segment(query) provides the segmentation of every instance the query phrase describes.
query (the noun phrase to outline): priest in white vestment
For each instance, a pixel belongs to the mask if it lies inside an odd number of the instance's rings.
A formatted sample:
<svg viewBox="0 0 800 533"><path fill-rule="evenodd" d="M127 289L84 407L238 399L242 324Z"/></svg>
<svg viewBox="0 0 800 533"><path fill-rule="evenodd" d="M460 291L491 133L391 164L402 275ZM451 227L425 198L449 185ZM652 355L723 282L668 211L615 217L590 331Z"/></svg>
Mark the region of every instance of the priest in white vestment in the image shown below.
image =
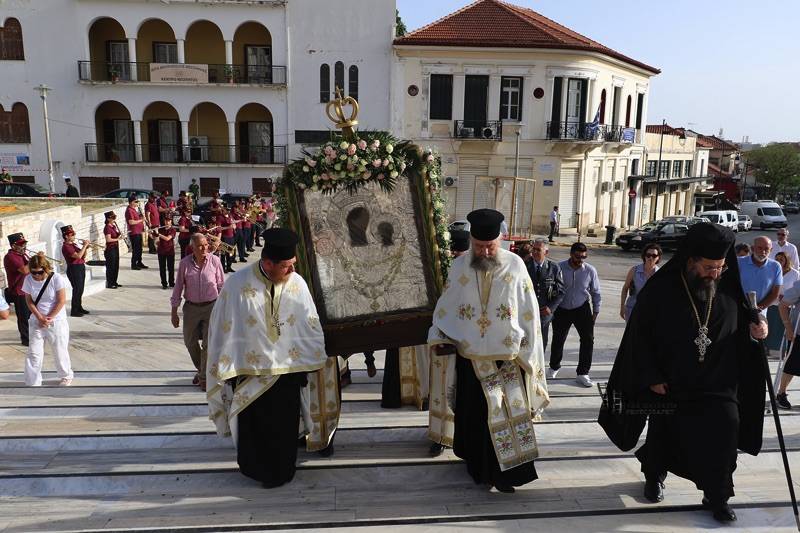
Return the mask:
<svg viewBox="0 0 800 533"><path fill-rule="evenodd" d="M534 460L538 455L533 423L549 403L537 300L522 258L500 247L500 230L503 214L491 209L479 209L466 217L471 224L471 251L453 261L444 292L437 303L428 341L438 355L456 353L454 452L466 462L469 473L477 483L487 484L502 492L514 492L514 488L537 479Z"/></svg>
<svg viewBox="0 0 800 533"><path fill-rule="evenodd" d="M259 481L267 488L277 487L291 480L295 474L298 437L315 431L308 400L308 381L317 371L329 366L325 351L324 338L317 311L306 282L294 270L297 235L287 228L271 228L263 233L265 241L261 261L228 277L212 313L210 322L207 373L209 414L221 436L232 435L237 451L237 460L243 474Z"/></svg>

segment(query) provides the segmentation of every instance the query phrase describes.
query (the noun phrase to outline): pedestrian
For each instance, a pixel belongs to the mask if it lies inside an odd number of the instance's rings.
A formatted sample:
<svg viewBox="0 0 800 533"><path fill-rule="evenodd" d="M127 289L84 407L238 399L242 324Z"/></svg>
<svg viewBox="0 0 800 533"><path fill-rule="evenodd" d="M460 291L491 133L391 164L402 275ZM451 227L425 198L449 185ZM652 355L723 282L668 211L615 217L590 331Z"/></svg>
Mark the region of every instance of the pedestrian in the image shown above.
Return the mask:
<svg viewBox="0 0 800 533"><path fill-rule="evenodd" d="M135 194L128 197L128 206L125 212L125 216L128 234L131 244L131 270L137 270L150 268L142 263L142 236L144 232L145 222L138 205L138 200Z"/></svg>
<svg viewBox="0 0 800 533"><path fill-rule="evenodd" d="M643 247L641 255L642 263L636 265L629 270L622 288L620 315L623 320L627 321L636 302L637 296L651 276L656 272L663 253L661 247L656 243L650 243Z"/></svg>
<svg viewBox="0 0 800 533"><path fill-rule="evenodd" d="M302 419L307 432L316 401L308 401L308 373L324 368L327 359L323 333L314 301L306 283L294 270L298 235L286 228L274 228L263 233L265 243L259 262L234 274L225 285L211 317L208 376L211 387L208 399L210 413L220 435L233 435L240 472L262 483L265 488L278 487L292 480L295 474L298 444L298 421ZM319 398L316 389L311 397ZM319 419L313 418L314 424L319 425Z"/></svg>
<svg viewBox="0 0 800 533"><path fill-rule="evenodd" d="M437 303L427 341L438 356L455 354L454 453L465 461L467 470L475 482L493 485L499 492L512 493L515 488L538 478L533 461L538 455L533 422L550 402L543 371L544 359L540 330L539 306L524 264L517 255L500 248L502 214L492 209L479 209L469 214L472 251L454 260L449 270L447 287Z"/></svg>
<svg viewBox="0 0 800 533"><path fill-rule="evenodd" d="M792 265L799 266L800 264L800 259L798 256L798 251L796 246L788 241L789 232L788 228L783 228L776 231L777 240L772 242L772 248L769 257L774 260L777 253L783 252L788 256L791 261Z"/></svg>
<svg viewBox="0 0 800 533"><path fill-rule="evenodd" d="M90 247L84 242L82 248L76 241L75 232L71 225L67 225L60 228L64 241L62 245L62 254L67 265L66 273L72 288L70 316L77 317L81 317L91 313L82 307L82 300L85 284L85 257Z"/></svg>
<svg viewBox="0 0 800 533"><path fill-rule="evenodd" d="M106 263L106 288L115 289L122 287L118 284L119 262L119 243L121 236L121 232L116 223L116 215L113 211L109 211L104 214L105 218L105 222L103 231L105 240L105 245L104 256Z"/></svg>
<svg viewBox="0 0 800 533"><path fill-rule="evenodd" d="M25 277L29 272L28 265L29 261L25 251L27 243L23 233L13 233L7 236L10 248L4 258L4 267L6 275L7 287L4 292L5 299L14 305L21 345L29 346L29 323L30 311L26 303L22 285Z"/></svg>
<svg viewBox="0 0 800 533"><path fill-rule="evenodd" d="M172 224L171 216L164 219L164 227L160 228L156 234L159 269L162 289L166 290L170 287L175 287L174 275L175 257L175 241L176 231Z"/></svg>
<svg viewBox="0 0 800 533"><path fill-rule="evenodd" d="M66 295L66 284L63 277L53 271L49 261L43 255L34 255L29 262L30 273L25 278L22 287L31 316L29 320L30 340L24 371L25 383L29 386L41 386L45 342L51 346L55 357L60 386L70 386L74 378L68 350L69 340L69 326L65 311Z"/></svg>
<svg viewBox="0 0 800 533"><path fill-rule="evenodd" d="M783 282L781 265L776 261L769 258L772 242L766 237L756 237L753 242L750 256L738 258L738 268L740 272L742 288L745 294L752 292L756 293L758 310L766 317L766 309L772 304L777 302Z"/></svg>
<svg viewBox="0 0 800 533"><path fill-rule="evenodd" d="M71 183L71 179L67 177L68 178L64 178L65 183L66 187L65 196L68 197L80 197L80 194L77 188Z"/></svg>
<svg viewBox="0 0 800 533"><path fill-rule="evenodd" d="M526 265L538 301L542 335L543 349L546 350L548 344L550 324L565 295L565 288L563 276L559 263L548 259L549 249L548 241L542 238L533 240L531 247L531 259Z"/></svg>
<svg viewBox="0 0 800 533"><path fill-rule="evenodd" d="M553 242L553 237L558 234L558 206L554 206L550 214L549 219L550 231L548 237L548 242Z"/></svg>
<svg viewBox="0 0 800 533"><path fill-rule="evenodd" d="M735 245L735 253L737 257L744 257L749 256L751 252L750 247L747 243L739 243Z"/></svg>
<svg viewBox="0 0 800 533"><path fill-rule="evenodd" d="M224 273L219 259L210 253L206 236L196 232L191 239L192 253L180 261L171 298L171 322L174 328L181 326L178 310L183 298L183 340L197 371L192 383L206 391L206 367L209 327L212 309L224 283Z"/></svg>
<svg viewBox="0 0 800 533"><path fill-rule="evenodd" d="M691 226L676 255L647 282L630 317L607 385L599 422L615 445L626 452L635 446L646 423L648 428L645 444L635 452L645 478L644 497L651 502L663 501L667 471L690 480L704 493L703 507L710 510L716 520L727 523L737 517L727 501L733 496L733 475L737 462L737 448L755 456L761 449L765 401L765 380L758 344L751 339L764 339L767 334L766 321L751 324L751 310L739 281L739 264L733 250L735 236L730 229L708 223L699 223Z"/></svg>
<svg viewBox="0 0 800 533"><path fill-rule="evenodd" d="M788 398L787 388L794 376L800 375L800 343L798 343L797 326L800 313L800 283L794 283L784 291L778 307L782 325L779 329L785 336L788 354L784 363L776 396L777 406L782 409L791 410L792 406Z"/></svg>
<svg viewBox="0 0 800 533"><path fill-rule="evenodd" d="M585 388L593 386L589 373L592 361L594 326L600 309L601 297L599 279L596 269L586 262L588 250L584 243L576 242L570 247L570 258L559 263L564 281L565 289L564 297L553 318L554 341L551 350L548 378L555 378L560 370L563 356L563 348L570 329L574 325L579 335L580 342L576 381Z"/></svg>
<svg viewBox="0 0 800 533"><path fill-rule="evenodd" d="M778 252L775 256L775 260L781 267L783 282L779 290L778 299L771 304L767 309L767 321L769 329L769 334L765 342L766 346L771 350L780 350L784 336L782 319L779 310L779 304L783 297L786 291L796 283L800 277L800 273L793 266L786 252Z"/></svg>

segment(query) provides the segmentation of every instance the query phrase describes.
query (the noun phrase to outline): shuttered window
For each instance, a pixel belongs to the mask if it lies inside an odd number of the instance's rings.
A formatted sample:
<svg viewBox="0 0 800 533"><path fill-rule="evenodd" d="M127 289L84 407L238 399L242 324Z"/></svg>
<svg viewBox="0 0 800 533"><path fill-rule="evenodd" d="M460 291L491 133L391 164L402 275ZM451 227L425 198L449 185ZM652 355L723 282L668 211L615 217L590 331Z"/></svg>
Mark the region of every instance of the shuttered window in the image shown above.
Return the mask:
<svg viewBox="0 0 800 533"><path fill-rule="evenodd" d="M432 74L430 80L430 119L435 120L451 120L452 116L452 103L453 81L452 75Z"/></svg>

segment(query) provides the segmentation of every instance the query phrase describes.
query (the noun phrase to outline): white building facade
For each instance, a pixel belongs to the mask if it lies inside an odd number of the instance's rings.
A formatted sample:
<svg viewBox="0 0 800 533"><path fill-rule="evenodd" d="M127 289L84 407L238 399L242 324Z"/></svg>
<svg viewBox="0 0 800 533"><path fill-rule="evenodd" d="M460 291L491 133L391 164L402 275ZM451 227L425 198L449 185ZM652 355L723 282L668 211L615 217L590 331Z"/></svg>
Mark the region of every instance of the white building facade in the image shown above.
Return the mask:
<svg viewBox="0 0 800 533"><path fill-rule="evenodd" d="M362 129L387 129L395 0L340 0L332 3L313 0L170 0L164 3L144 0L6 0L1 13L5 48L0 48L0 162L17 181L33 181L47 187L49 181L42 104L35 87L43 84L51 88L47 100L56 191L64 191L63 176L72 177L84 195L98 194L117 188L167 189L173 194L186 189L193 178L199 180L202 197L221 189L231 192L263 192L291 159L299 156L303 145L323 141L333 126L325 114L325 106L337 87L361 101L363 111L359 118Z"/></svg>

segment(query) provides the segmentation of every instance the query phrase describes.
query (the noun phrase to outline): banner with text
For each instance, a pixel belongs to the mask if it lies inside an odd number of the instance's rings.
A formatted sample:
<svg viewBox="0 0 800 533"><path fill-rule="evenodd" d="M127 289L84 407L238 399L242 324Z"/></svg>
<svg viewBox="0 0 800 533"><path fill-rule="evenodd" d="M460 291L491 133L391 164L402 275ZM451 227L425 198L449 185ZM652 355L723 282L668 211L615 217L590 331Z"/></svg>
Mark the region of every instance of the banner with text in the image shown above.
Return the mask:
<svg viewBox="0 0 800 533"><path fill-rule="evenodd" d="M193 83L204 84L208 83L208 65L202 64L172 64L150 63L150 82L178 83Z"/></svg>

